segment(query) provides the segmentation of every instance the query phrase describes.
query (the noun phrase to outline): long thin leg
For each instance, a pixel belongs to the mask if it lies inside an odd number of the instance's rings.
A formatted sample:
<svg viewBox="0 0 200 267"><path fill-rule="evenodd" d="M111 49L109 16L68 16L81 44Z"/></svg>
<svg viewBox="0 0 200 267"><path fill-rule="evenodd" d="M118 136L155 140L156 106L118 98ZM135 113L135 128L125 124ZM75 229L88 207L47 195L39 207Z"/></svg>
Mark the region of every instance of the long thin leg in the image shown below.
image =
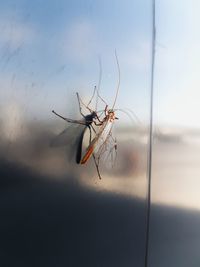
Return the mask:
<svg viewBox="0 0 200 267"><path fill-rule="evenodd" d="M90 126L93 130L96 135L96 130L95 129L92 125L92 123ZM90 142L91 144L91 139ZM96 125L96 124L95 123L95 125Z"/></svg>
<svg viewBox="0 0 200 267"><path fill-rule="evenodd" d="M80 98L79 94L78 93L77 91L76 93L79 107L79 111L81 115L85 118L85 115L82 113L81 102L84 106L84 104ZM90 110L90 112L91 112L91 111Z"/></svg>
<svg viewBox="0 0 200 267"><path fill-rule="evenodd" d="M84 116L81 111L82 109L81 108L81 104L87 109L88 109L91 114L93 111L93 110L89 108L89 107L84 104L78 93L76 93L77 95L78 100L79 104L79 108L82 115Z"/></svg>
<svg viewBox="0 0 200 267"><path fill-rule="evenodd" d="M77 94L77 98L78 98L80 113L83 114L81 115L85 117L83 113L81 111L81 104L91 112L89 113L95 112L91 109L90 109L88 105L86 106L83 102L78 93ZM101 126L103 122L103 120L100 120L99 116L96 114L96 118L99 122L99 124L94 121L93 121L96 126ZM95 86L94 93L96 89L96 88ZM106 108L107 110L107 105ZM93 96L92 97L93 99Z"/></svg>
<svg viewBox="0 0 200 267"><path fill-rule="evenodd" d="M108 106L108 105L105 100L101 97L98 91L97 90L97 95L103 103L107 106Z"/></svg>
<svg viewBox="0 0 200 267"><path fill-rule="evenodd" d="M92 154L95 165L99 178L100 179L102 179L101 176L99 169L98 162L97 164L95 156L96 155Z"/></svg>
<svg viewBox="0 0 200 267"><path fill-rule="evenodd" d="M82 116L85 118L85 115L82 113L81 104L90 111L90 113L94 112L94 111L84 104L78 93L76 93L77 95L79 105L79 109ZM96 114L96 117L99 122L99 124L95 123L95 120L94 122L96 126L98 126L102 125L103 121L101 120L100 119ZM107 105L106 108L107 110ZM106 115L106 110L105 113Z"/></svg>
<svg viewBox="0 0 200 267"><path fill-rule="evenodd" d="M89 105L88 103L87 107L83 102L78 93L77 91L76 95L77 93L77 97L79 106L80 115L81 114L85 119L86 117L82 112L81 104L90 111L90 113L94 112L94 111L90 109L88 105ZM97 122L93 121L96 126L101 126L103 122L103 120L100 120L100 119L97 115L96 113L96 118L99 122L100 123L95 123ZM96 89L96 85L94 89L93 95L90 101L92 101L92 99L94 96ZM94 128L93 129L95 132ZM106 107L107 109L107 106Z"/></svg>
<svg viewBox="0 0 200 267"><path fill-rule="evenodd" d="M83 121L79 120L74 120L67 118L64 117L57 113L53 110L52 109L52 113L53 113L57 116L68 122L73 123L84 125L85 125L87 124Z"/></svg>
<svg viewBox="0 0 200 267"><path fill-rule="evenodd" d="M105 117L106 115L107 117L107 112L108 106L107 104L104 110Z"/></svg>
<svg viewBox="0 0 200 267"><path fill-rule="evenodd" d="M93 121L96 126L101 126L103 122L103 119L102 121L98 118L97 118L99 122L98 124L96 121Z"/></svg>
<svg viewBox="0 0 200 267"><path fill-rule="evenodd" d="M93 94L90 100L86 106L86 108L88 108L92 101L95 95L96 91L96 86L94 86Z"/></svg>

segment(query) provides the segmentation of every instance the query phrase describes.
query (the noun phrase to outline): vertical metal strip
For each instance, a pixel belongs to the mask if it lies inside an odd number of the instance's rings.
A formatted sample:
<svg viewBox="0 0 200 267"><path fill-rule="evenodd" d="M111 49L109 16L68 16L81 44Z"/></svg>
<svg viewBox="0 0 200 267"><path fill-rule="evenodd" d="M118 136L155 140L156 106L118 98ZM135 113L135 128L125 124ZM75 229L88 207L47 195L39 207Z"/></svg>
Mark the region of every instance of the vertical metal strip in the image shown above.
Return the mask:
<svg viewBox="0 0 200 267"><path fill-rule="evenodd" d="M149 242L150 224L151 204L151 184L152 164L152 151L153 131L153 101L154 81L154 74L155 54L155 48L156 36L155 15L155 0L152 0L152 38L151 65L151 75L150 96L150 121L149 136L149 140L148 161L148 180L147 199L147 203L146 232L146 238L145 259L145 267L149 266L148 265L149 251Z"/></svg>

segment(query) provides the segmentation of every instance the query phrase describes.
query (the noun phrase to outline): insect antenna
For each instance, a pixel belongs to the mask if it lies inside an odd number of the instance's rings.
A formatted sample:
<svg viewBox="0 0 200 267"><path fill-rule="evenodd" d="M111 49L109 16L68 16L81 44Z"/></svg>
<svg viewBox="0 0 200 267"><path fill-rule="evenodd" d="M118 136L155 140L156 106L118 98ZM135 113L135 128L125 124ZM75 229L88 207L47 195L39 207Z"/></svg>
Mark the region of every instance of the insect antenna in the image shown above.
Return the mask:
<svg viewBox="0 0 200 267"><path fill-rule="evenodd" d="M134 123L136 122L140 124L142 124L142 123L135 113L130 109L126 108L124 109L116 109L113 111L118 111L122 112L128 116L130 120Z"/></svg>
<svg viewBox="0 0 200 267"><path fill-rule="evenodd" d="M113 110L116 103L119 91L120 86L121 78L120 68L117 54L117 53L115 49L115 54L117 66L118 72L118 81L116 93L112 108Z"/></svg>
<svg viewBox="0 0 200 267"><path fill-rule="evenodd" d="M102 98L100 94L100 90L102 78L102 67L101 58L99 55L99 78L97 90L97 96L96 107L95 107L97 111L98 101L99 98L105 105L107 105L106 101Z"/></svg>

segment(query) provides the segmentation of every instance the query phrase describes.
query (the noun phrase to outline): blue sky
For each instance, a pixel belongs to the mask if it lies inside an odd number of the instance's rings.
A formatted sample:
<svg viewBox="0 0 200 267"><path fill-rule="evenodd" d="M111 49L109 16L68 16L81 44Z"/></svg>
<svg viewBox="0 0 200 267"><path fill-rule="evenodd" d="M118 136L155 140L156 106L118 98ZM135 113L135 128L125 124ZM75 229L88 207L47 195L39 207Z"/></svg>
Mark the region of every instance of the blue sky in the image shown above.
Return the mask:
<svg viewBox="0 0 200 267"><path fill-rule="evenodd" d="M25 1L1 1L0 19L0 67L2 75L1 84L2 91L1 95L5 104L13 106L14 102L21 107L23 113L26 109L26 116L51 118L50 110L53 108L66 114L71 113L72 105L76 104L75 91L79 91L84 96L90 96L94 86L98 83L99 73L98 57L101 56L103 75L102 80L101 93L111 106L115 94L118 77L115 55L115 48L119 58L121 73L121 86L116 108L131 108L142 119L147 120L149 108L150 44L151 32L150 28L151 16L151 1L88 1L29 1Z"/></svg>
<svg viewBox="0 0 200 267"><path fill-rule="evenodd" d="M200 77L199 73L200 65L200 51L199 47L200 43L200 33L199 29L200 21L199 13L200 7L200 2L195 0L189 1L185 0L181 1L175 1L170 0L166 1L157 1L157 14L156 18L157 34L156 60L155 77L154 120L157 124L192 127L199 128L200 124L199 115L200 117L200 108L199 104L200 94Z"/></svg>
<svg viewBox="0 0 200 267"><path fill-rule="evenodd" d="M151 0L135 1L130 0L102 1L50 1L46 2L39 0L34 1L22 0L12 1L7 0L0 3L0 64L1 76L0 85L2 89L0 93L2 101L6 106L18 105L27 116L38 118L42 117L51 119L51 109L53 108L67 115L74 112L76 103L75 92L79 91L83 98L91 96L94 85L98 84L99 74L98 56L101 56L103 74L101 92L106 101L111 105L115 94L118 76L115 57L115 48L118 54L121 72L121 86L116 108L122 108L126 107L132 109L143 122L149 119L151 39ZM199 72L200 53L199 47L200 35L198 30L200 5L198 1L169 1L156 1L156 21L157 35L156 54L154 115L155 123L181 125L200 126L198 118L199 114L199 87L200 83Z"/></svg>

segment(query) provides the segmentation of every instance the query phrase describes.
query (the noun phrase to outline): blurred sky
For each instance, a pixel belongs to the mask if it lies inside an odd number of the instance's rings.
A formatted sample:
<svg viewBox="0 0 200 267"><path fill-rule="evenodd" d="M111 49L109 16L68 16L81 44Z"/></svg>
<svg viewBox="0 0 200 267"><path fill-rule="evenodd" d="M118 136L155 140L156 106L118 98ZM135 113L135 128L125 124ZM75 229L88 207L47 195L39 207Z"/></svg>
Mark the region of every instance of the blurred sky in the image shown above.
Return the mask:
<svg viewBox="0 0 200 267"><path fill-rule="evenodd" d="M186 0L180 1L166 0L168 1L156 1L156 7L157 11L156 18L157 37L155 78L154 119L155 123L159 123L163 125L184 126L195 128L200 128L200 122L199 118L200 114L200 107L199 103L200 95L200 77L199 73L200 65L200 51L199 47L200 43L200 33L199 29L200 21L199 13L200 9L200 2L195 0L190 1Z"/></svg>
<svg viewBox="0 0 200 267"><path fill-rule="evenodd" d="M98 84L100 70L99 65L99 57L101 58L103 75L102 77L101 90L102 95L109 105L112 105L115 96L118 79L117 66L115 56L115 48L118 55L121 72L121 80L120 93L117 101L116 108L131 108L141 120L149 120L149 99L151 44L151 1L147 0L139 1L128 0L124 1L80 1L52 1L44 2L40 0L32 1L23 0L11 1L7 0L0 3L0 69L2 74L0 84L2 102L6 103L7 114L20 107L22 112L25 116L36 117L52 118L51 109L69 114L77 103L75 94L76 90L83 96L91 97L94 86Z"/></svg>
<svg viewBox="0 0 200 267"><path fill-rule="evenodd" d="M101 56L103 74L101 86L102 95L108 103L112 105L116 89L118 77L115 55L115 48L118 54L121 72L121 80L120 93L117 101L116 108L130 108L135 112L141 121L148 121L149 115L151 56L151 9L152 1L148 0L136 1L130 0L98 1L66 1L62 0L45 2L40 0L31 1L25 0L1 0L0 5L0 68L1 74L0 85L1 89L0 96L5 106L1 105L2 114L21 114L33 118L52 118L51 110L54 109L66 115L74 113L77 105L75 94L76 90L83 96L91 96L94 85L98 85L99 73L98 57ZM199 112L200 114L199 101L200 96L199 89L200 79L199 72L200 52L199 48L200 32L198 28L200 23L199 13L200 7L199 1L176 1L169 0L165 1L156 1L156 25L157 33L155 79L154 119L156 124L177 125L196 127L200 127Z"/></svg>
<svg viewBox="0 0 200 267"><path fill-rule="evenodd" d="M99 76L99 57L101 57L103 74L101 85L101 94L111 107L114 100L118 78L117 66L115 56L115 48L118 55L121 73L121 87L115 108L128 108L134 111L144 126L149 124L150 99L151 56L152 12L152 1L148 0L117 0L113 1L99 0L54 1L0 0L0 7L0 116L0 122L5 136L15 132L20 134L24 119L36 120L47 119L52 122L57 120L51 112L52 108L67 117L80 117L75 92L78 91L85 101L92 95L94 86L98 84ZM156 0L156 46L154 104L154 124L160 126L183 126L195 128L200 128L200 107L199 103L200 95L200 77L199 73L200 65L200 26L200 2L196 0L187 1ZM163 190L157 187L158 199L162 199L163 191L167 192L168 177L174 177L167 173L163 185ZM172 191L174 184L173 178L169 192L175 192L164 199L176 201L176 191ZM124 119L128 124L128 119L121 114L116 114L120 119L117 124L122 125ZM188 185L187 183L180 203L188 196ZM193 194L187 202L193 206L197 196ZM183 151L183 155L191 156L194 152ZM197 155L194 171L199 163ZM187 164L188 160L180 164L181 168ZM191 185L191 177L186 177ZM171 170L171 163L166 169ZM188 169L184 170L185 174L189 173ZM158 178L162 177L158 170ZM193 178L199 177L197 172ZM194 181L194 187L199 188ZM183 180L184 174L179 175ZM178 158L177 154L173 153Z"/></svg>

